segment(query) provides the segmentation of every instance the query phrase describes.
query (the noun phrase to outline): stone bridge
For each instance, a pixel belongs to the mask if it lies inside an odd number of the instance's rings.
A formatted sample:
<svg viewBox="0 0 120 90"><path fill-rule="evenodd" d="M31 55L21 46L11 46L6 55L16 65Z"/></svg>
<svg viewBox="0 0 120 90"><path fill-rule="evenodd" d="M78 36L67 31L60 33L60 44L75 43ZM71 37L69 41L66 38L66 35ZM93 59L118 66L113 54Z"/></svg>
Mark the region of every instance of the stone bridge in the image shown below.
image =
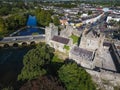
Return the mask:
<svg viewBox="0 0 120 90"><path fill-rule="evenodd" d="M40 34L42 35L36 35L22 36L9 37L5 37L0 40L0 47L7 47L14 46L12 47L24 46L37 44L41 42L45 42L45 34Z"/></svg>

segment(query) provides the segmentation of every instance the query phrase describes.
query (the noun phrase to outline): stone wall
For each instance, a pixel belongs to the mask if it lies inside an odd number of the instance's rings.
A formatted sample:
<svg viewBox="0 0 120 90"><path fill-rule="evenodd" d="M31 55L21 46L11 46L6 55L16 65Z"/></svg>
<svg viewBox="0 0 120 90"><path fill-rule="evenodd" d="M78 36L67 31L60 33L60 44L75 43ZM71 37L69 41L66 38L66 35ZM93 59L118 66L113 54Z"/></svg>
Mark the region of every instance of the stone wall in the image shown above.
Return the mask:
<svg viewBox="0 0 120 90"><path fill-rule="evenodd" d="M102 90L114 90L114 88L115 86L120 87L120 74L118 73L114 73L107 71L103 71L99 72L91 70L86 69L86 70L92 77L94 82L97 83L99 89L100 87L101 89Z"/></svg>

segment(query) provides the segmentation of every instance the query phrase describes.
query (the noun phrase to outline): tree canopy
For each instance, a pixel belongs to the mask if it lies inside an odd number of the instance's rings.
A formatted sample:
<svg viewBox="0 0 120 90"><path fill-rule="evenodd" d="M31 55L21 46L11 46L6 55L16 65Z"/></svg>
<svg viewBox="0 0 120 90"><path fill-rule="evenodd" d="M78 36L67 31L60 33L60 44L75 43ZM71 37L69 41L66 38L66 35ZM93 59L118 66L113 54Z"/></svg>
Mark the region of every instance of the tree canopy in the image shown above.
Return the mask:
<svg viewBox="0 0 120 90"><path fill-rule="evenodd" d="M38 79L31 80L23 85L20 89L21 90L29 90L27 89L34 90L65 90L62 86L60 82L55 78L51 76L44 76Z"/></svg>
<svg viewBox="0 0 120 90"><path fill-rule="evenodd" d="M42 44L42 45L37 46L36 48L31 50L24 56L23 63L24 66L22 70L20 75L18 76L18 80L30 80L36 78L38 76L40 76L45 75L46 71L43 67L44 65L50 63L51 61L52 56L53 58L53 48L52 48L47 45Z"/></svg>
<svg viewBox="0 0 120 90"><path fill-rule="evenodd" d="M95 90L95 86L91 79L91 77L85 70L80 67L75 63L69 63L67 64L66 64L61 67L58 72L60 80L62 81L65 86L67 90Z"/></svg>
<svg viewBox="0 0 120 90"><path fill-rule="evenodd" d="M37 16L38 25L47 26L48 26L51 21L52 23L52 20L51 15L52 17L51 11L47 10L37 9L35 12L36 18Z"/></svg>
<svg viewBox="0 0 120 90"><path fill-rule="evenodd" d="M53 22L56 26L60 25L60 22L58 17L56 16L54 16L53 21Z"/></svg>

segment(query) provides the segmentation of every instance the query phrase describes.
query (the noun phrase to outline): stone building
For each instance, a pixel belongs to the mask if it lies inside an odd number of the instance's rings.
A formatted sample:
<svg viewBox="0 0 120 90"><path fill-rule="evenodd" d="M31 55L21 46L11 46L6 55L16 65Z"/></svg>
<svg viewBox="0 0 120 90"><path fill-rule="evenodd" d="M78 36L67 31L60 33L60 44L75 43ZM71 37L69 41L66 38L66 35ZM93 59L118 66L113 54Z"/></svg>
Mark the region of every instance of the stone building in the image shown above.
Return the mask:
<svg viewBox="0 0 120 90"><path fill-rule="evenodd" d="M69 58L74 60L83 67L93 69L94 67L94 62L93 64L94 56L94 52L92 51L87 50L76 46L75 46L70 50L69 54Z"/></svg>
<svg viewBox="0 0 120 90"><path fill-rule="evenodd" d="M100 70L98 71L102 70L107 71L117 72L116 63L112 58L110 51L111 43L105 40L104 38L105 37L96 32L92 31L89 32L85 30L82 35L83 35L81 39L81 41L79 47L75 46L70 50L69 54L69 58L74 60L83 67L95 70Z"/></svg>
<svg viewBox="0 0 120 90"><path fill-rule="evenodd" d="M100 48L102 45L104 38L105 37L101 34L93 30L91 31L85 30L82 35L81 41L79 47L82 48L89 50L93 50L94 51Z"/></svg>
<svg viewBox="0 0 120 90"><path fill-rule="evenodd" d="M64 30L61 30L60 35L60 36L68 38L72 35L73 29L73 27L69 25L68 24Z"/></svg>
<svg viewBox="0 0 120 90"><path fill-rule="evenodd" d="M58 33L58 26L57 28L54 24L50 24L48 28L47 26L45 29L46 39L45 39L47 44L48 44L52 47L56 49L54 50L58 50L62 52L66 52L67 50L66 51L65 46L69 48L68 49L71 47L72 43L72 39L70 39L66 37L63 35L64 36L59 36ZM66 32L66 34L67 34L67 33Z"/></svg>
<svg viewBox="0 0 120 90"><path fill-rule="evenodd" d="M50 44L50 40L52 39L54 35L58 36L58 27L53 24L54 23L50 23L48 28L47 26L45 29L45 36L46 34L45 42L48 44Z"/></svg>
<svg viewBox="0 0 120 90"><path fill-rule="evenodd" d="M67 53L67 49L64 47L67 46L70 50L70 47L72 43L70 39L64 37L58 36L54 36L50 41L50 46L56 49L57 50L58 50L65 53L66 51Z"/></svg>

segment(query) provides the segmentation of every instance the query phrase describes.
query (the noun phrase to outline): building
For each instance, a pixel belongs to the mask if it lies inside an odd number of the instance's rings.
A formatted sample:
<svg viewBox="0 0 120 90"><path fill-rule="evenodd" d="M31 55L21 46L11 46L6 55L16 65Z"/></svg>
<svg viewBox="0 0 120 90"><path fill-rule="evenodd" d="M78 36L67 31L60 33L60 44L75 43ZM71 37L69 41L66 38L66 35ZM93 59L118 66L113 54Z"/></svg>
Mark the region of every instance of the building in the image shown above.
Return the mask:
<svg viewBox="0 0 120 90"><path fill-rule="evenodd" d="M107 18L106 22L109 23L110 23L111 19L112 20L119 22L120 20L120 14L110 14Z"/></svg>
<svg viewBox="0 0 120 90"><path fill-rule="evenodd" d="M72 26L69 25L68 24L64 30L61 30L60 35L62 37L64 37L69 38L72 34L73 30L74 30Z"/></svg>
<svg viewBox="0 0 120 90"><path fill-rule="evenodd" d="M50 44L50 41L55 35L58 36L58 26L57 28L54 24L50 23L49 27L46 27L45 30L45 36L46 34L45 42L48 44Z"/></svg>
<svg viewBox="0 0 120 90"><path fill-rule="evenodd" d="M82 35L81 41L79 47L82 48L89 50L93 50L94 51L101 47L101 44L104 39L104 37L99 33L93 30L91 31L85 30Z"/></svg>
<svg viewBox="0 0 120 90"><path fill-rule="evenodd" d="M58 51L64 52L69 51L67 50L71 47L72 43L72 39L66 38L68 37L59 36L58 33L58 26L57 28L54 24L50 24L48 28L47 26L45 29L46 39L46 43L50 45L52 47L56 49L54 50L60 50ZM64 47L69 47L67 49Z"/></svg>
<svg viewBox="0 0 120 90"><path fill-rule="evenodd" d="M67 46L69 50L72 43L70 39L64 37L58 36L54 36L50 41L50 46L54 48L56 49L54 50L58 50L58 51L66 53L67 51L68 50L64 47Z"/></svg>
<svg viewBox="0 0 120 90"><path fill-rule="evenodd" d="M83 67L91 69L95 68L94 67L94 62L93 64L94 56L94 52L92 51L87 50L76 46L75 46L70 50L69 54L69 58L74 60Z"/></svg>

